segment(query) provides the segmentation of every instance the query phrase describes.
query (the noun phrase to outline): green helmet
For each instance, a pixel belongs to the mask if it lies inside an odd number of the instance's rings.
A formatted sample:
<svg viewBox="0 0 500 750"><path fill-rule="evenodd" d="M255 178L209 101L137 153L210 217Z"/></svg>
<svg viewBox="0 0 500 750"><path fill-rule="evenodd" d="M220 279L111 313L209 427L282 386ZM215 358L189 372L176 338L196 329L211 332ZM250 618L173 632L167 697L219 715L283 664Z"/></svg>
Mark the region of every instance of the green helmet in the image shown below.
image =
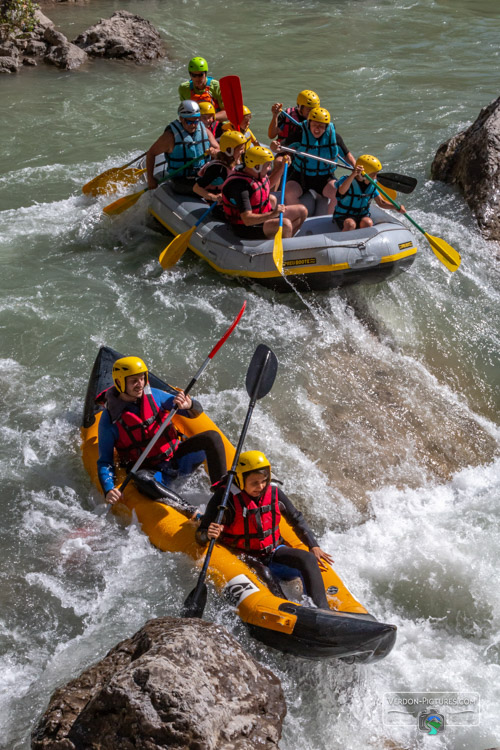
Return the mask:
<svg viewBox="0 0 500 750"><path fill-rule="evenodd" d="M208 72L208 66L207 62L204 58L200 57L193 57L189 62L188 69L189 73L200 72Z"/></svg>

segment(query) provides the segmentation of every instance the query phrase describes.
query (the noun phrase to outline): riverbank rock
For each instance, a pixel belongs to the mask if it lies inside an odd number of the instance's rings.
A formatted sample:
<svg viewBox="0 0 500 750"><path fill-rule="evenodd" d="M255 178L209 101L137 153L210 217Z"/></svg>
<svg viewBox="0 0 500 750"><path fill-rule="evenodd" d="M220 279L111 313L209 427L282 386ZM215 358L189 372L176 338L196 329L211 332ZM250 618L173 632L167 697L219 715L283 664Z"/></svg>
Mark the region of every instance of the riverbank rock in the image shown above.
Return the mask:
<svg viewBox="0 0 500 750"><path fill-rule="evenodd" d="M272 673L243 651L236 640L222 628L202 620L165 617L149 621L132 637L119 643L98 663L52 695L49 706L32 735L32 750L163 750L167 747L198 750L276 750L281 734L281 727L286 708L280 682Z"/></svg>
<svg viewBox="0 0 500 750"><path fill-rule="evenodd" d="M482 109L474 123L466 130L454 136L439 147L431 167L431 178L457 185L463 193L466 201L476 217L481 231L487 239L500 240L500 97Z"/></svg>
<svg viewBox="0 0 500 750"><path fill-rule="evenodd" d="M141 64L147 63L165 56L165 50L161 37L152 24L148 21L127 11L120 10L113 13L109 19L103 19L74 39L74 44L83 49L89 56L126 59Z"/></svg>
<svg viewBox="0 0 500 750"><path fill-rule="evenodd" d="M78 47L69 42L63 34L55 29L52 21L37 9L35 13L36 23L34 29L28 32L17 30L6 33L4 38L0 39L0 72L17 72L21 65L35 65L41 60L65 70L72 70L87 61L88 57L86 53Z"/></svg>

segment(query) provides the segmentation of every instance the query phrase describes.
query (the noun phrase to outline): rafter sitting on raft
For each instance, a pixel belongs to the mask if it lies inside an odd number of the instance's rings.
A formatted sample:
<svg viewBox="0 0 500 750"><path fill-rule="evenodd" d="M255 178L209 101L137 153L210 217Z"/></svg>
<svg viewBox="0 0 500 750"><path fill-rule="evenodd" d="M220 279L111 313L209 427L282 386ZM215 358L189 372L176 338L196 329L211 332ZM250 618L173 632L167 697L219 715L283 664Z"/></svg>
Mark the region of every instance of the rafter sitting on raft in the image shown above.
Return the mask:
<svg viewBox="0 0 500 750"><path fill-rule="evenodd" d="M370 204L373 199L380 208L394 210L392 204L385 200L378 192L376 186L364 177L366 173L372 180L376 181L378 172L382 171L382 163L372 155L364 154L357 159L355 169L347 176L342 177L336 182L337 194L337 204L332 218L343 232L351 231L357 228L363 228L373 226L373 221L370 217ZM402 204L398 212L405 214L406 210Z"/></svg>
<svg viewBox="0 0 500 750"><path fill-rule="evenodd" d="M197 542L205 545L209 539L218 539L220 543L239 553L245 553L247 560L254 559L268 567L272 573L283 579L302 578L305 592L319 609L329 609L320 568L324 568L324 561L333 564L332 557L321 549L302 515L283 492L271 484L271 466L265 455L259 451L247 451L241 454L236 469L236 481L232 486L222 525L214 522L228 479L224 478L217 483L215 492L208 504L196 534ZM285 544L280 533L280 519L282 515L292 527L299 538L309 549L292 548Z"/></svg>
<svg viewBox="0 0 500 750"><path fill-rule="evenodd" d="M329 200L328 213L332 215L335 207L335 199L336 191L334 178L335 166L308 158L306 153L336 161L340 149L344 152L346 160L354 166L355 162L354 157L337 134L335 127L331 121L330 112L321 106L310 110L306 121L300 124L300 142L290 146L301 152L305 152L305 156L294 154L285 192L285 201L286 205L297 203L304 192L308 190L313 190ZM274 145L279 148L279 143Z"/></svg>

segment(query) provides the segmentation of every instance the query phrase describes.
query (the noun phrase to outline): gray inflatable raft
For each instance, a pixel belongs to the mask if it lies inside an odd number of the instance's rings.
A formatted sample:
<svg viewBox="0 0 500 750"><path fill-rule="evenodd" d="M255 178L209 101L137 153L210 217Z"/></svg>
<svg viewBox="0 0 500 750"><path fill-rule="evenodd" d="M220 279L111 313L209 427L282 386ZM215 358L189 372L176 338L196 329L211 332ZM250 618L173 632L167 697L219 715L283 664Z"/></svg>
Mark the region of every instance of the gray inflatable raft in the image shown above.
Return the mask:
<svg viewBox="0 0 500 750"><path fill-rule="evenodd" d="M284 261L284 274L298 291L321 290L360 283L376 283L392 279L410 267L414 260L417 250L412 234L397 218L372 204L371 215L374 222L373 227L342 233L329 216L325 215L326 202L324 198L316 199L308 192L303 199L310 215L294 238L283 239ZM209 215L208 219L198 227L191 237L189 248L222 274L246 278L277 291L286 292L292 289L275 267L272 256L273 240L245 240L236 236L228 224L215 220ZM176 194L166 182L154 191L149 209L152 216L170 232L177 235L191 228L207 208L207 204L197 198Z"/></svg>

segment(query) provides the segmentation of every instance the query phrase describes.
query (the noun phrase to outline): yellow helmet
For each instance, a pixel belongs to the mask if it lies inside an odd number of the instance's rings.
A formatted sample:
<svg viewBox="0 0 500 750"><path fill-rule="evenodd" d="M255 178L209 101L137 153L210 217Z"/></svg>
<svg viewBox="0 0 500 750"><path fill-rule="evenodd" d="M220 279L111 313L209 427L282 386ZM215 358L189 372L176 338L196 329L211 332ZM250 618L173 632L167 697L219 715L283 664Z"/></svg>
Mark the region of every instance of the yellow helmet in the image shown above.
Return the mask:
<svg viewBox="0 0 500 750"><path fill-rule="evenodd" d="M226 153L232 156L234 154L234 150L237 146L245 144L247 140L244 134L240 132L232 130L228 130L223 132L220 139L219 143L221 152Z"/></svg>
<svg viewBox="0 0 500 750"><path fill-rule="evenodd" d="M243 113L244 116L249 115L251 115L251 111L246 105L242 105L242 109Z"/></svg>
<svg viewBox="0 0 500 750"><path fill-rule="evenodd" d="M255 169L258 173L263 165L274 160L274 156L272 152L269 148L258 145L256 146L252 146L245 151L244 158L245 167Z"/></svg>
<svg viewBox="0 0 500 750"><path fill-rule="evenodd" d="M357 158L356 162L356 166L362 166L365 173L371 173L378 172L382 170L382 165L378 158L368 154L364 154Z"/></svg>
<svg viewBox="0 0 500 750"><path fill-rule="evenodd" d="M125 382L126 377L143 373L145 373L145 383L148 383L148 369L143 360L137 357L131 356L116 359L112 369L112 373L113 381L117 390L121 393L124 393L126 389Z"/></svg>
<svg viewBox="0 0 500 750"><path fill-rule="evenodd" d="M244 488L244 475L249 472L263 470L261 469L269 468L270 473L270 464L267 458L262 452L253 450L241 453L236 468L236 473L237 483L241 490Z"/></svg>
<svg viewBox="0 0 500 750"><path fill-rule="evenodd" d="M320 106L320 99L318 95L314 91L310 90L303 90L298 94L297 99L297 106L305 106L311 108L315 108Z"/></svg>
<svg viewBox="0 0 500 750"><path fill-rule="evenodd" d="M320 123L329 124L331 120L329 111L324 108L320 107L316 107L310 110L308 115L307 120L312 120Z"/></svg>
<svg viewBox="0 0 500 750"><path fill-rule="evenodd" d="M203 102L199 102L199 107L201 115L207 115L211 114L214 115L216 114L214 105L210 102L202 101Z"/></svg>

